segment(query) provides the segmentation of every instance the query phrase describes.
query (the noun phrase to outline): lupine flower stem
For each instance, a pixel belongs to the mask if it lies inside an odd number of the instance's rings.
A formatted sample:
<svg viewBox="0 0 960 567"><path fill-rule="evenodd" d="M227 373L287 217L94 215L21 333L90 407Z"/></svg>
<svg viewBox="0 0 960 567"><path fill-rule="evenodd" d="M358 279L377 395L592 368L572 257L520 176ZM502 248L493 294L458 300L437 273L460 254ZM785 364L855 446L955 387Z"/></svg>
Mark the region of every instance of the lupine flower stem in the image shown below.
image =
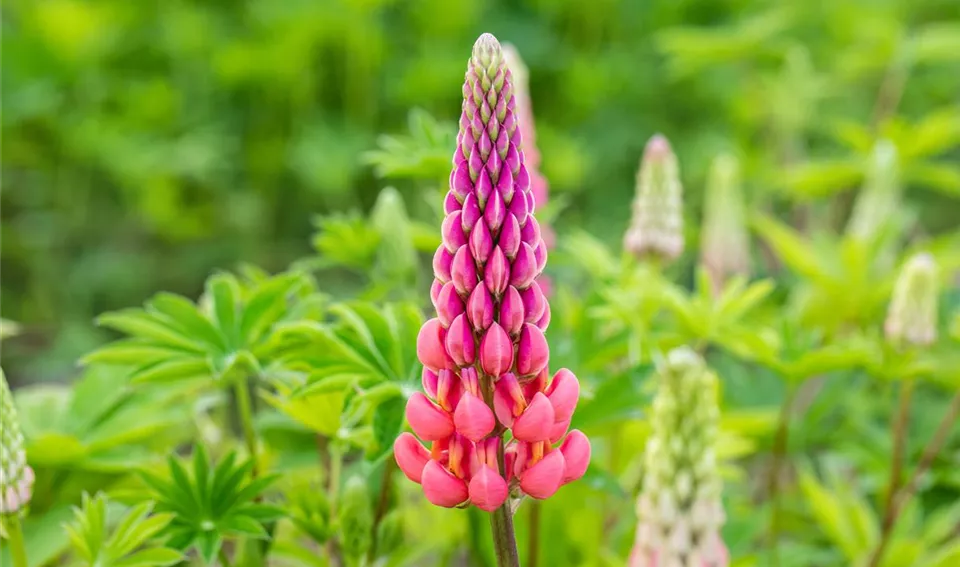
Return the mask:
<svg viewBox="0 0 960 567"><path fill-rule="evenodd" d="M495 553L498 567L520 567L519 556L512 516L508 501L491 514L491 525L493 533ZM503 451L501 448L500 453L501 463L503 456Z"/></svg>
<svg viewBox="0 0 960 567"><path fill-rule="evenodd" d="M781 515L780 488L779 483L789 444L789 436L790 418L796 396L802 382L798 384L789 381L787 385L787 391L779 412L778 424L774 439L772 450L772 460L768 484L768 494L771 501L771 518L768 536L773 565L780 565L779 548L779 537L781 529Z"/></svg>
<svg viewBox="0 0 960 567"><path fill-rule="evenodd" d="M225 550L222 546L218 554L219 563L221 567L231 567L231 563Z"/></svg>
<svg viewBox="0 0 960 567"><path fill-rule="evenodd" d="M27 558L23 534L20 520L18 514L12 514L9 518L5 525L13 567L28 567L28 563Z"/></svg>
<svg viewBox="0 0 960 567"><path fill-rule="evenodd" d="M257 446L257 440L253 424L253 412L247 380L237 380L234 387L238 412L245 443L252 463L251 477L255 478L258 476L259 468Z"/></svg>
<svg viewBox="0 0 960 567"><path fill-rule="evenodd" d="M960 414L960 392L953 399L933 436L924 449L920 462L907 482L892 501L892 505L884 519L880 539L868 563L869 567L878 567L881 563L892 533L901 512L915 493L919 480L930 468L949 436Z"/></svg>

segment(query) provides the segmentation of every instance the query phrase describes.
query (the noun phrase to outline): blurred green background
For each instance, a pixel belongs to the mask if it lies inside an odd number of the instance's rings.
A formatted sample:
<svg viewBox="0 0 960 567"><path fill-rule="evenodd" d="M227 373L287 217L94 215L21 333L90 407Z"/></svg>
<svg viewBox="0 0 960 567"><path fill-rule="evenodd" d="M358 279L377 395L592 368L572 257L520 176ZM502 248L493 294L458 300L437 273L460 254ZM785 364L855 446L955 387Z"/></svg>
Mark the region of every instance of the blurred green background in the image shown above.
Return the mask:
<svg viewBox="0 0 960 567"><path fill-rule="evenodd" d="M748 0L541 0L460 2L445 0L291 0L130 2L125 0L7 0L3 5L2 316L22 323L25 334L4 343L4 366L14 382L60 380L72 374L77 356L107 338L90 323L99 312L135 304L161 288L195 297L209 272L248 261L276 271L309 254L313 215L369 208L383 185L397 185L415 217L430 214L412 179L379 179L366 156L383 133L408 135L408 112L417 106L451 128L459 115L460 85L472 42L484 30L516 45L528 63L543 166L560 211L558 233L578 225L614 243L625 229L637 160L649 135L664 132L677 148L689 202L686 214L697 215L708 159L723 149L740 154L752 207L783 213L803 226L842 223L876 138L889 137L899 149L908 207L928 235L957 227L960 216L960 3L955 0L764 1ZM412 165L431 160L443 171L452 149L420 144L412 137Z"/></svg>

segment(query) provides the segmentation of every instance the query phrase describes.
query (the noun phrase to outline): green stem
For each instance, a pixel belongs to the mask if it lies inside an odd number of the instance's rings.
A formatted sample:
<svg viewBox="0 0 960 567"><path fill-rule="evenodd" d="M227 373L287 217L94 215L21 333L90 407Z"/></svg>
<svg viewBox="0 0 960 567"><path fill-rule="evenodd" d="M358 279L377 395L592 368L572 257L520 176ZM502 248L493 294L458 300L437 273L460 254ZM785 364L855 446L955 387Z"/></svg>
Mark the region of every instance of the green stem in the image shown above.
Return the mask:
<svg viewBox="0 0 960 567"><path fill-rule="evenodd" d="M774 565L780 565L778 541L781 529L782 518L779 493L780 489L779 482L788 447L790 418L794 400L799 387L792 382L787 385L787 392L780 409L777 429L775 435L772 451L773 460L768 481L768 494L771 501L771 519L769 531L769 543Z"/></svg>
<svg viewBox="0 0 960 567"><path fill-rule="evenodd" d="M338 503L340 479L342 466L342 455L340 449L335 442L329 445L328 450L330 454L328 477L329 509L329 518L336 518ZM339 552L336 542L336 538L331 537L326 544L326 548L328 556L332 565L342 564L337 559Z"/></svg>
<svg viewBox="0 0 960 567"><path fill-rule="evenodd" d="M224 548L222 546L219 551L218 556L221 567L231 567L231 564Z"/></svg>
<svg viewBox="0 0 960 567"><path fill-rule="evenodd" d="M494 546L498 567L520 567L519 557L512 517L509 507L509 503L506 503L491 514L491 523L494 541Z"/></svg>
<svg viewBox="0 0 960 567"><path fill-rule="evenodd" d="M533 500L530 504L527 567L537 567L539 559L540 527L541 521L541 502L537 500Z"/></svg>
<svg viewBox="0 0 960 567"><path fill-rule="evenodd" d="M239 416L243 433L245 443L253 466L251 474L254 478L258 476L259 469L257 445L257 439L253 424L253 413L251 400L247 382L244 380L238 380L234 387Z"/></svg>
<svg viewBox="0 0 960 567"><path fill-rule="evenodd" d="M19 515L15 513L10 517L6 526L13 567L28 567L28 563L23 535Z"/></svg>
<svg viewBox="0 0 960 567"><path fill-rule="evenodd" d="M381 481L381 485L372 529L373 535L373 543L369 549L368 559L371 564L377 556L377 534L379 526L387 512L387 508L389 503L389 495L392 482L392 476L393 472L396 467L393 459L387 459L384 464L384 469Z"/></svg>

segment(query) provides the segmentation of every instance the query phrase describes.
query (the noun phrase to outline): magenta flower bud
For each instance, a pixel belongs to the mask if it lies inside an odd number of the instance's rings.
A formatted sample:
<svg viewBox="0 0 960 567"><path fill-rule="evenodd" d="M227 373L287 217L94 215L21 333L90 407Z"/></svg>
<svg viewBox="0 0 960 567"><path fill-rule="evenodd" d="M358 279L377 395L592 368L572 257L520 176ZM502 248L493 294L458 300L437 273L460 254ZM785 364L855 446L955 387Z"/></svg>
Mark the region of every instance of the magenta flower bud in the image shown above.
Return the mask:
<svg viewBox="0 0 960 567"><path fill-rule="evenodd" d="M484 282L489 291L493 294L498 297L505 291L510 279L510 266L506 257L501 248L495 247L487 263L484 275Z"/></svg>
<svg viewBox="0 0 960 567"><path fill-rule="evenodd" d="M437 312L438 318L444 327L449 327L454 319L465 311L463 302L457 293L457 290L452 282L448 282L442 286L436 298L433 302Z"/></svg>
<svg viewBox="0 0 960 567"><path fill-rule="evenodd" d="M527 244L522 242L519 248L515 259L511 268L510 279L510 284L520 289L524 289L530 286L533 281L539 274L537 267L534 250Z"/></svg>
<svg viewBox="0 0 960 567"><path fill-rule="evenodd" d="M504 478L490 466L482 466L478 472L470 481L468 489L469 498L473 504L484 511L493 512L505 502L508 495L508 486Z"/></svg>
<svg viewBox="0 0 960 567"><path fill-rule="evenodd" d="M453 258L450 269L451 279L458 292L463 295L469 294L477 284L477 277L476 266L467 246L464 245L459 248Z"/></svg>
<svg viewBox="0 0 960 567"><path fill-rule="evenodd" d="M438 384L438 374L425 367L423 368L422 375L422 386L427 396L435 400L436 400L438 396L437 392Z"/></svg>
<svg viewBox="0 0 960 567"><path fill-rule="evenodd" d="M412 434L404 432L396 440L394 444L394 455L399 468L410 480L419 484L425 466L430 459L430 455L426 450Z"/></svg>
<svg viewBox="0 0 960 567"><path fill-rule="evenodd" d="M578 401L580 390L579 382L575 375L568 369L564 368L557 371L546 391L547 396L554 408L557 421L569 421L573 413Z"/></svg>
<svg viewBox="0 0 960 567"><path fill-rule="evenodd" d="M506 332L498 323L494 322L487 330L482 339L480 347L480 364L483 371L489 376L498 377L508 371L513 363L513 344Z"/></svg>
<svg viewBox="0 0 960 567"><path fill-rule="evenodd" d="M527 288L520 291L525 313L525 321L535 323L540 320L544 313L546 308L546 300L539 283L535 281Z"/></svg>
<svg viewBox="0 0 960 567"><path fill-rule="evenodd" d="M463 392L463 388L461 380L452 370L446 369L439 371L437 379L436 392L436 400L442 409L448 412L453 412L457 405Z"/></svg>
<svg viewBox="0 0 960 567"><path fill-rule="evenodd" d="M478 285L470 295L468 299L466 310L467 316L471 324L475 330L480 331L487 329L493 321L494 313L494 302L489 292L485 286Z"/></svg>
<svg viewBox="0 0 960 567"><path fill-rule="evenodd" d="M476 352L476 346L472 330L464 314L460 314L455 318L447 332L445 342L446 350L457 366L461 367L470 365L474 363Z"/></svg>
<svg viewBox="0 0 960 567"><path fill-rule="evenodd" d="M560 487L564 478L565 468L564 458L561 452L557 450L553 450L533 465L528 467L522 474L518 475L520 479L520 487L523 492L536 499L545 499L555 494ZM424 480L427 472L425 468Z"/></svg>
<svg viewBox="0 0 960 567"><path fill-rule="evenodd" d="M419 361L426 367L435 371L445 368L453 368L453 363L444 346L446 331L437 317L427 321L419 331L417 341L417 353Z"/></svg>
<svg viewBox="0 0 960 567"><path fill-rule="evenodd" d="M520 335L516 360L517 372L521 377L536 374L546 367L549 357L549 348L545 337L538 327L528 323L523 325Z"/></svg>
<svg viewBox="0 0 960 567"><path fill-rule="evenodd" d="M564 484L577 480L585 474L589 464L591 453L591 444L585 435L580 430L572 430L561 445L559 449L564 458L565 468L563 479Z"/></svg>
<svg viewBox="0 0 960 567"><path fill-rule="evenodd" d="M425 465L421 478L421 482L424 493L428 501L437 506L451 508L460 504L469 499L468 489L465 482L455 476L435 460L431 460Z"/></svg>
<svg viewBox="0 0 960 567"><path fill-rule="evenodd" d="M451 415L435 405L423 394L416 392L408 400L406 407L406 415L411 427L419 438L429 441L440 440L450 436L455 429Z"/></svg>
<svg viewBox="0 0 960 567"><path fill-rule="evenodd" d="M509 285L501 301L499 316L498 320L508 334L512 336L517 335L520 331L524 323L524 312L522 300L519 293L515 287Z"/></svg>
<svg viewBox="0 0 960 567"><path fill-rule="evenodd" d="M472 232L470 238L470 251L477 262L482 263L487 262L494 247L494 240L490 233L490 231L485 223L478 223Z"/></svg>
<svg viewBox="0 0 960 567"><path fill-rule="evenodd" d="M521 242L521 238L522 231L516 218L512 213L508 213L501 228L498 240L498 244L507 257L512 261L515 258ZM527 226L531 225L528 221Z"/></svg>
<svg viewBox="0 0 960 567"><path fill-rule="evenodd" d="M468 392L461 398L454 414L454 422L457 432L472 441L477 442L484 438L494 429L496 422L493 412L488 405L476 395Z"/></svg>
<svg viewBox="0 0 960 567"><path fill-rule="evenodd" d="M543 394L538 392L532 399L530 403L520 416L516 418L511 428L515 437L521 441L532 442L545 441L549 439L555 419L554 408Z"/></svg>
<svg viewBox="0 0 960 567"><path fill-rule="evenodd" d="M533 216L538 202L544 201L545 184L534 164L527 164L520 146L523 124L515 95L519 92L496 39L486 33L477 41L465 75L462 110L441 228L442 242L434 257L435 280L429 292L438 316L424 323L417 340L417 354L425 368L422 380L426 396L416 393L407 403L407 420L420 441L407 433L395 442L396 460L407 477L420 482L429 502L446 507L471 504L489 512L501 508L516 489L538 499L550 496L566 481L581 476L589 459L589 445L580 433L567 434L579 387L572 375L548 382L549 349L542 331L549 323L550 311L540 275L548 258L541 226ZM428 452L419 441L433 442ZM530 153L535 154L530 134Z"/></svg>
<svg viewBox="0 0 960 567"><path fill-rule="evenodd" d="M453 261L453 254L443 246L441 246L434 255L433 262L433 269L435 278L442 284L449 282L451 279L451 265Z"/></svg>
<svg viewBox="0 0 960 567"><path fill-rule="evenodd" d="M456 211L447 215L442 222L441 231L442 241L445 247L449 252L454 253L463 245L467 244L467 238L464 232L461 218L462 214L461 211Z"/></svg>

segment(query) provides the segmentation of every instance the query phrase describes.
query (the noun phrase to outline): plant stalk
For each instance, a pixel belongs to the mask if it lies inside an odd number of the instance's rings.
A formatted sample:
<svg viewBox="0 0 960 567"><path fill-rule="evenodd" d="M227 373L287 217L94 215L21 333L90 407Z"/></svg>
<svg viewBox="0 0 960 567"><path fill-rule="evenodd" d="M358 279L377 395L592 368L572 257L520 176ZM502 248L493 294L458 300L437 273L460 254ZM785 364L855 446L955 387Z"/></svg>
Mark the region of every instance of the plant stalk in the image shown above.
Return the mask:
<svg viewBox="0 0 960 567"><path fill-rule="evenodd" d="M235 383L234 388L240 422L245 442L249 456L253 465L251 475L254 479L258 476L259 470L257 443L256 435L253 424L253 413L250 395L246 380L240 380Z"/></svg>
<svg viewBox="0 0 960 567"><path fill-rule="evenodd" d="M891 470L884 508L885 512L882 523L882 534L887 534L892 526L894 506L894 501L899 491L905 457L907 432L909 421L910 407L914 385L914 380L904 381L900 389L898 411L897 416L892 426L892 436L893 440L891 460Z"/></svg>
<svg viewBox="0 0 960 567"><path fill-rule="evenodd" d="M222 546L218 553L218 557L219 561L221 567L231 567L230 561L224 548Z"/></svg>
<svg viewBox="0 0 960 567"><path fill-rule="evenodd" d="M799 386L791 382L787 386L787 392L780 409L777 428L772 449L772 461L768 481L768 494L771 501L771 519L768 536L769 543L774 565L780 565L778 541L781 529L782 519L781 503L779 498L780 486L780 479L788 448L789 438L790 415Z"/></svg>
<svg viewBox="0 0 960 567"><path fill-rule="evenodd" d="M23 533L19 516L17 513L13 513L5 526L7 533L13 567L28 567L27 557Z"/></svg>
<svg viewBox="0 0 960 567"><path fill-rule="evenodd" d="M377 532L381 522L386 514L388 505L393 472L396 467L395 463L393 459L387 459L384 463L384 468L381 481L381 485L374 517L372 530L373 534L373 542L369 550L368 559L370 563L377 557Z"/></svg>
<svg viewBox="0 0 960 567"><path fill-rule="evenodd" d="M885 523L885 528L868 564L871 567L878 567L881 563L892 533L901 512L915 493L919 480L930 468L949 436L960 413L960 392L954 396L948 409L933 436L925 447L920 461L907 482L894 499L889 514L889 526Z"/></svg>
<svg viewBox="0 0 960 567"><path fill-rule="evenodd" d="M491 525L494 542L494 548L498 567L520 567L519 556L509 497L505 503L491 514ZM489 407L493 408L493 393L494 387L492 377L488 376L478 368L480 375L480 384L484 400ZM497 455L499 473L506 479L504 454L503 425L498 423L494 433L499 439Z"/></svg>
<svg viewBox="0 0 960 567"><path fill-rule="evenodd" d="M541 502L533 499L530 503L530 509L528 539L528 544L527 567L537 567L539 560L540 529L541 519Z"/></svg>

